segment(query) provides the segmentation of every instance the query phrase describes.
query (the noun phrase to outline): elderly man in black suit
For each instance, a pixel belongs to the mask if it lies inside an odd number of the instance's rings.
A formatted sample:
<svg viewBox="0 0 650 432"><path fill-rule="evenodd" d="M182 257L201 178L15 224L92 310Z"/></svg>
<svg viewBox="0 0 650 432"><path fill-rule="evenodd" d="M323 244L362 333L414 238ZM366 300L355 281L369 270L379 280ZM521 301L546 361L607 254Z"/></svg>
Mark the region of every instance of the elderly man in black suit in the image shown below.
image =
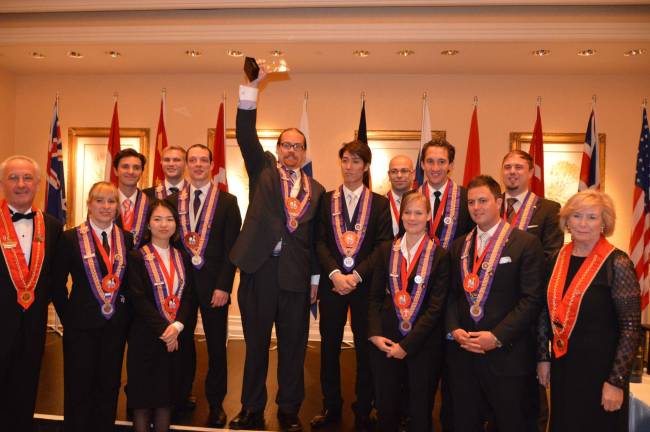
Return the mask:
<svg viewBox="0 0 650 432"><path fill-rule="evenodd" d="M4 341L0 346L0 422L3 430L28 432L33 430L33 415L46 330L47 310L51 295L52 271L56 244L61 233L62 226L56 219L31 206L40 182L40 172L37 162L25 156L11 156L0 164L0 182L4 197L0 202L1 236L0 245L3 257L0 261L0 325L3 330Z"/></svg>
<svg viewBox="0 0 650 432"><path fill-rule="evenodd" d="M316 298L318 283L318 265L314 247L318 205L325 189L302 170L307 144L303 133L292 127L280 133L276 148L277 158L269 152L264 152L257 135L256 126L257 84L266 77L266 72L262 69L258 78L248 86L240 86L240 99L236 122L237 138L248 175L250 203L242 230L229 257L242 271L238 297L246 345L246 354L241 402L242 409L238 416L230 422L230 429L258 429L264 426L264 410L267 402L266 381L271 330L275 322L278 347L278 419L283 430L292 431L303 430L297 415L304 397L304 365L309 323L309 306Z"/></svg>
<svg viewBox="0 0 650 432"><path fill-rule="evenodd" d="M482 430L486 407L492 411L487 415L495 419L496 427L502 432L517 432L533 430L527 396L530 384L529 375L534 357L535 340L530 337L532 327L536 321L543 301L544 255L539 238L513 227L500 217L502 196L499 184L490 176L478 176L468 184L468 205L471 216L478 226L468 234L456 240L450 250L452 266L452 283L447 304L446 326L456 342L446 353L454 412L461 414L454 416L454 430L458 432L472 432Z"/></svg>

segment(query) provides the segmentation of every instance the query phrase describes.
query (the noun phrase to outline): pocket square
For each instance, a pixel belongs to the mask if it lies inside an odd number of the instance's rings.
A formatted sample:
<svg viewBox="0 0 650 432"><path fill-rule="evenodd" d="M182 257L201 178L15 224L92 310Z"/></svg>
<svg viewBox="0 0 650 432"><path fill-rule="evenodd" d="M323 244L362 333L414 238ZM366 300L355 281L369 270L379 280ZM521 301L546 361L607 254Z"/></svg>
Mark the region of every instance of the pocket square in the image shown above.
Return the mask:
<svg viewBox="0 0 650 432"><path fill-rule="evenodd" d="M499 264L511 263L512 262L511 257L507 256L503 256L505 257L501 257L499 261Z"/></svg>

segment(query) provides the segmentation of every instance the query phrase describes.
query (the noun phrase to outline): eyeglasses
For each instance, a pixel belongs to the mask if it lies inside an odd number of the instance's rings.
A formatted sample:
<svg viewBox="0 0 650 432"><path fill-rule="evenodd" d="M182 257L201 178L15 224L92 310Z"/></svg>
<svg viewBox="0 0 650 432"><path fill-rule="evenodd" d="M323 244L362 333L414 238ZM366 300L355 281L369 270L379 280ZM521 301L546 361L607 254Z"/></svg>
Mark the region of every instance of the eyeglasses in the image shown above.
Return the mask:
<svg viewBox="0 0 650 432"><path fill-rule="evenodd" d="M301 143L300 143L281 142L280 145L283 149L287 150L291 150L292 149L295 151L304 151L305 149L305 145Z"/></svg>
<svg viewBox="0 0 650 432"><path fill-rule="evenodd" d="M411 169L401 168L403 169L391 169L388 171L389 175L395 176L400 174L403 175L408 175L414 171Z"/></svg>

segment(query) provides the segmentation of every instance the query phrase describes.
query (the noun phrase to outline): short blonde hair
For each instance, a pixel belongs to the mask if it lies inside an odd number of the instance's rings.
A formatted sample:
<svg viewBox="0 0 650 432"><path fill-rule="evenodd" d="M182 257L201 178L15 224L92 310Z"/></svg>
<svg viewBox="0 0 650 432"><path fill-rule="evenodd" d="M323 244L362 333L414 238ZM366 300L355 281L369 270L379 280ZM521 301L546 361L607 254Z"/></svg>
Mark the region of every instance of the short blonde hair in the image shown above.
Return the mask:
<svg viewBox="0 0 650 432"><path fill-rule="evenodd" d="M90 190L86 202L88 206L94 198L101 194L105 192L112 194L118 204L116 211L116 217L119 210L119 194L118 189L115 185L110 182L104 181L101 181L94 183Z"/></svg>
<svg viewBox="0 0 650 432"><path fill-rule="evenodd" d="M603 232L604 236L609 236L614 233L616 218L616 214L613 202L610 196L603 192L592 189L588 189L572 195L561 209L559 215L559 222L560 228L565 232L567 228L567 221L571 215L587 207L593 206L598 207L602 210Z"/></svg>

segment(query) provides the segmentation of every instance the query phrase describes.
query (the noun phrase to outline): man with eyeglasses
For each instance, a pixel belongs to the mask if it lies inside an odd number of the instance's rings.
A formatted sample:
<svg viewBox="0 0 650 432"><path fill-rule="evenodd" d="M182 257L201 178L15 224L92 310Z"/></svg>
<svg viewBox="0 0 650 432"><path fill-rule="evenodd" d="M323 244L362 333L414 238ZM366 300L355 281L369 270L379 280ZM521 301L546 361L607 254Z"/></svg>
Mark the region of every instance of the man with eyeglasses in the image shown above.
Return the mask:
<svg viewBox="0 0 650 432"><path fill-rule="evenodd" d="M319 278L318 262L315 252L314 225L317 219L319 203L325 189L301 169L305 159L306 141L302 132L294 128L285 129L279 136L276 147L277 159L271 152L264 152L256 132L256 102L259 84L266 78L266 70L260 70L259 77L247 85L240 86L236 126L237 138L249 178L249 206L242 230L230 254L231 261L241 270L238 298L246 345L246 352L241 400L242 408L237 417L230 422L230 429L262 429L264 425L264 412L267 400L266 384L271 330L275 323L278 352L278 392L276 398L280 426L283 431L302 431L302 426L297 416L304 397L304 365L309 323L309 304L315 302Z"/></svg>
<svg viewBox="0 0 650 432"><path fill-rule="evenodd" d="M391 189L387 194L390 204L390 209L392 224L393 235L397 236L400 230L399 215L402 195L412 189L415 175L413 166L413 162L407 155L397 155L390 160L388 174L391 185Z"/></svg>

